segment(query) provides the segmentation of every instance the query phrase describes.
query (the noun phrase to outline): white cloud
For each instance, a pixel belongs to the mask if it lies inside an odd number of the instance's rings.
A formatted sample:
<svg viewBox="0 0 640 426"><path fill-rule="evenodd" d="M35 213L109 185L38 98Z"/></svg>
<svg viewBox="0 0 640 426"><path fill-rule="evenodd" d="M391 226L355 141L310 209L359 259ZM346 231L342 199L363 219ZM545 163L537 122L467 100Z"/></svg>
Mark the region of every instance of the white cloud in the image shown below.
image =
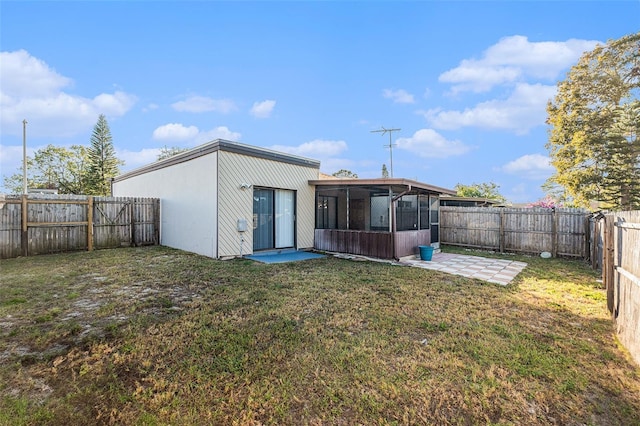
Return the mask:
<svg viewBox="0 0 640 426"><path fill-rule="evenodd" d="M183 141L193 139L198 135L199 131L196 126L191 126L187 127L179 123L170 123L157 127L153 133L153 139L167 141Z"/></svg>
<svg viewBox="0 0 640 426"><path fill-rule="evenodd" d="M234 141L239 141L242 135L238 132L234 132L225 126L220 126L206 131L198 129L196 126L186 126L180 123L168 123L155 129L152 136L154 140L180 142L184 146L193 146L211 141L217 139L224 139Z"/></svg>
<svg viewBox="0 0 640 426"><path fill-rule="evenodd" d="M346 142L342 140L325 140L317 139L296 146L274 145L267 148L273 150L301 156L321 161L321 166L320 170L324 173L331 174L342 169L350 170L355 173L360 174L359 169L371 167L372 162L366 159L354 160L339 156L349 149Z"/></svg>
<svg viewBox="0 0 640 426"><path fill-rule="evenodd" d="M136 98L121 91L117 91L113 94L100 94L93 99L93 103L97 110L108 116L122 116L132 107L136 100Z"/></svg>
<svg viewBox="0 0 640 426"><path fill-rule="evenodd" d="M10 52L0 52L0 73L3 82L2 87L3 94L13 97L28 97L51 96L56 94L63 88L71 84L72 80L59 74L48 66L45 62L32 56L25 50Z"/></svg>
<svg viewBox="0 0 640 426"><path fill-rule="evenodd" d="M556 94L556 87L547 85L519 83L512 94L506 100L492 100L480 103L472 108L467 108L462 111L433 109L425 112L421 111L429 123L435 128L452 130L471 126L489 129L497 129L512 130L519 134L525 134L533 127L544 124L546 119L546 103Z"/></svg>
<svg viewBox="0 0 640 426"><path fill-rule="evenodd" d="M271 149L292 154L314 158L319 158L323 159L337 156L346 150L347 150L347 145L345 141L321 140L317 139L297 146L274 145L269 148Z"/></svg>
<svg viewBox="0 0 640 426"><path fill-rule="evenodd" d="M218 100L201 96L191 96L184 100L176 102L171 105L174 110L182 112L191 112L196 113L214 111L214 112L227 113L231 112L237 109L237 108L233 101L228 99L220 99Z"/></svg>
<svg viewBox="0 0 640 426"><path fill-rule="evenodd" d="M535 198L532 190L528 186L523 183L520 183L515 185L508 189L505 189L506 193L503 193L506 199L513 203L521 203L532 202Z"/></svg>
<svg viewBox="0 0 640 426"><path fill-rule="evenodd" d="M528 154L511 161L500 168L504 172L528 179L535 180L541 180L547 178L554 173L554 168L550 163L549 157L539 154Z"/></svg>
<svg viewBox="0 0 640 426"><path fill-rule="evenodd" d="M16 173L21 173L22 167L23 145L4 145L0 144L0 186L2 183L3 177L8 177ZM44 147L44 146L31 147L27 145L27 155L32 157L35 151ZM2 192L1 185L0 187L0 192Z"/></svg>
<svg viewBox="0 0 640 426"><path fill-rule="evenodd" d="M453 86L452 92L456 93L470 90L476 92L484 92L489 90L496 85L517 80L523 74L520 69L513 67L504 67L490 66L479 64L469 60L463 60L459 66L440 75L439 82L458 83Z"/></svg>
<svg viewBox="0 0 640 426"><path fill-rule="evenodd" d="M415 101L413 95L402 89L397 90L385 89L383 91L383 97L388 99L392 99L394 103L414 103Z"/></svg>
<svg viewBox="0 0 640 426"><path fill-rule="evenodd" d="M250 111L251 115L257 118L268 118L271 114L276 104L276 100L267 100L260 102L255 102L252 107Z"/></svg>
<svg viewBox="0 0 640 426"><path fill-rule="evenodd" d="M223 139L233 141L239 141L241 138L241 133L232 131L225 126L220 126L215 128L208 131L202 131L197 135L196 139L196 143L199 144L209 142L216 139Z"/></svg>
<svg viewBox="0 0 640 426"><path fill-rule="evenodd" d="M439 81L454 84L452 91L456 93L464 91L485 92L497 85L521 81L527 77L550 80L556 79L563 70L574 64L585 51L591 50L600 42L592 40L571 39L563 42L530 42L526 36L515 35L503 38L483 52L481 59L464 59L459 66L440 74Z"/></svg>
<svg viewBox="0 0 640 426"><path fill-rule="evenodd" d="M154 132L153 136L155 140L180 142L183 147L189 148L218 139L223 139L236 141L240 139L241 133L230 131L226 126L220 126L207 131L201 131L195 126L191 126L187 127L179 123L170 123L166 125L158 127ZM119 158L125 161L125 166L122 170L128 170L155 162L160 152L160 148L148 148L137 151L116 148L116 153Z"/></svg>
<svg viewBox="0 0 640 426"><path fill-rule="evenodd" d="M0 89L0 107L2 111L0 118L0 134L22 135L22 119L28 119L28 136L45 136L49 137L70 136L89 130L96 122L99 114L105 114L108 118L121 116L128 112L137 100L133 95L120 91L99 94L92 99L67 93L62 90L71 84L72 80L59 74L53 70L43 61L32 56L24 50L0 53L0 78L2 82Z"/></svg>
<svg viewBox="0 0 640 426"><path fill-rule="evenodd" d="M151 103L142 109L143 112L146 112L158 109L159 107L160 106L154 103Z"/></svg>
<svg viewBox="0 0 640 426"><path fill-rule="evenodd" d="M359 175L360 178L363 178L357 170L359 164L358 164L352 160L344 158L328 158L321 161L320 171L330 175L340 170L349 170Z"/></svg>
<svg viewBox="0 0 640 426"><path fill-rule="evenodd" d="M137 151L132 151L125 149L120 149L116 148L116 156L125 162L124 166L120 170L124 172L139 167L155 162L160 152L160 148L148 148Z"/></svg>
<svg viewBox="0 0 640 426"><path fill-rule="evenodd" d="M433 129L420 129L414 133L413 137L407 138L398 138L396 142L399 149L402 149L414 153L420 157L429 158L444 158L464 154L473 148L457 140L448 140Z"/></svg>

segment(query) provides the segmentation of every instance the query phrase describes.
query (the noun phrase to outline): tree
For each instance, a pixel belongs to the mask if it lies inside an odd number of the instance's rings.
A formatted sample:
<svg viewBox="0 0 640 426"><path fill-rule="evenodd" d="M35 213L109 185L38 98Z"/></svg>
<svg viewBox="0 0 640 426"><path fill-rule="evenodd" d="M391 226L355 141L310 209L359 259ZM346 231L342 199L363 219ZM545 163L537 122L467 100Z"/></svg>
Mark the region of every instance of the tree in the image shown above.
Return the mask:
<svg viewBox="0 0 640 426"><path fill-rule="evenodd" d="M88 175L90 186L90 194L95 195L110 195L110 179L119 174L119 165L125 164L116 157L111 134L107 121L104 115L101 113L93 130L88 151L89 164Z"/></svg>
<svg viewBox="0 0 640 426"><path fill-rule="evenodd" d="M474 183L470 185L456 184L454 188L458 196L465 197L472 197L485 198L503 202L507 200L498 192L499 186L495 183L489 182L487 183Z"/></svg>
<svg viewBox="0 0 640 426"><path fill-rule="evenodd" d="M602 200L611 205L630 210L640 208L640 140L638 136L640 132L640 101L636 100L616 108L613 114L613 122L606 136L606 144L607 148L604 156L607 167L603 179L601 195Z"/></svg>
<svg viewBox="0 0 640 426"><path fill-rule="evenodd" d="M389 173L387 169L386 164L383 164L382 167L382 173L381 177L384 178L389 178Z"/></svg>
<svg viewBox="0 0 640 426"><path fill-rule="evenodd" d="M160 152L157 156L157 161L163 160L184 152L188 151L188 149L186 148L174 147L168 147L165 145L164 147L160 148Z"/></svg>
<svg viewBox="0 0 640 426"><path fill-rule="evenodd" d="M638 97L640 90L640 33L635 33L610 42L584 54L568 73L566 79L559 83L556 96L547 106L548 118L547 123L551 126L547 146L550 152L551 163L557 170L549 180L549 185L558 184L578 205L587 206L591 200L601 201L606 208L635 209L640 208L640 141L638 137L640 114Z"/></svg>
<svg viewBox="0 0 640 426"><path fill-rule="evenodd" d="M332 174L332 176L340 178L352 178L357 179L358 175L350 171L345 169L342 169Z"/></svg>
<svg viewBox="0 0 640 426"><path fill-rule="evenodd" d="M60 194L85 194L89 189L87 174L88 156L86 146L74 145L68 148L49 145L33 153L34 157L27 157L27 183L29 188L57 189ZM4 186L14 193L23 193L23 174L21 166L20 171L12 176L4 178Z"/></svg>
<svg viewBox="0 0 640 426"><path fill-rule="evenodd" d="M553 200L555 200L556 204L562 204L562 207L576 208L581 207L575 201L573 197L561 186L551 180L548 180L541 185L542 190L546 193L545 199L546 198Z"/></svg>
<svg viewBox="0 0 640 426"><path fill-rule="evenodd" d="M563 203L558 201L551 196L549 195L548 195L543 198L535 202L529 204L527 207L553 208L559 208L564 207Z"/></svg>

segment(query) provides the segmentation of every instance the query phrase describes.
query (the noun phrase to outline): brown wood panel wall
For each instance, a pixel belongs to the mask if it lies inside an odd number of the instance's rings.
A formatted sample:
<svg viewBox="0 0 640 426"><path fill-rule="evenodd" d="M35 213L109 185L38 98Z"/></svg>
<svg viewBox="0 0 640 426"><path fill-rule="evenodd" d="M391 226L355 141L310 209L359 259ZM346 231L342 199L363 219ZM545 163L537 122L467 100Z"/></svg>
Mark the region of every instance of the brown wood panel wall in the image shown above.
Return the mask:
<svg viewBox="0 0 640 426"><path fill-rule="evenodd" d="M431 245L430 230L414 230L412 231L399 231L394 234L395 240L395 257L398 258L417 254L419 251L417 246L424 245Z"/></svg>
<svg viewBox="0 0 640 426"><path fill-rule="evenodd" d="M318 250L341 253L347 253L386 259L393 258L392 234L388 232L360 231L354 230L315 229L315 237L314 248Z"/></svg>

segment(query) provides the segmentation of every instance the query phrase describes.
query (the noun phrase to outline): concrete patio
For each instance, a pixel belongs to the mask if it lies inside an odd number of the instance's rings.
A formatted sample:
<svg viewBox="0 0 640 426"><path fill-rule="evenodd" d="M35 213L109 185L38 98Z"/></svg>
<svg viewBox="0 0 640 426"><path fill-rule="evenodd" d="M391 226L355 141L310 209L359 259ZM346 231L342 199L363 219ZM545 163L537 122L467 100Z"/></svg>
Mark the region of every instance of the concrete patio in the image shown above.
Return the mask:
<svg viewBox="0 0 640 426"><path fill-rule="evenodd" d="M503 285L509 284L527 265L527 263L505 259L496 259L465 255L439 252L441 253L434 253L431 261L422 261L419 256L410 256L400 259L400 263L422 268L478 279L492 283Z"/></svg>

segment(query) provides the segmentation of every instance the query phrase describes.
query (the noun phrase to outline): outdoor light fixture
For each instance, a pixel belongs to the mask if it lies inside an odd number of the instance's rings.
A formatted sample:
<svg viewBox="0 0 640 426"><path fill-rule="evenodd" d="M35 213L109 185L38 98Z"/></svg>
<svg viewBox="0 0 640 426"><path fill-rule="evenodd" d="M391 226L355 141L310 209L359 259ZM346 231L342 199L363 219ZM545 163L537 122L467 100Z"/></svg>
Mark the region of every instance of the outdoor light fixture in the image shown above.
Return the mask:
<svg viewBox="0 0 640 426"><path fill-rule="evenodd" d="M240 185L240 189L244 190L250 188L251 188L252 185L248 183L241 183Z"/></svg>

